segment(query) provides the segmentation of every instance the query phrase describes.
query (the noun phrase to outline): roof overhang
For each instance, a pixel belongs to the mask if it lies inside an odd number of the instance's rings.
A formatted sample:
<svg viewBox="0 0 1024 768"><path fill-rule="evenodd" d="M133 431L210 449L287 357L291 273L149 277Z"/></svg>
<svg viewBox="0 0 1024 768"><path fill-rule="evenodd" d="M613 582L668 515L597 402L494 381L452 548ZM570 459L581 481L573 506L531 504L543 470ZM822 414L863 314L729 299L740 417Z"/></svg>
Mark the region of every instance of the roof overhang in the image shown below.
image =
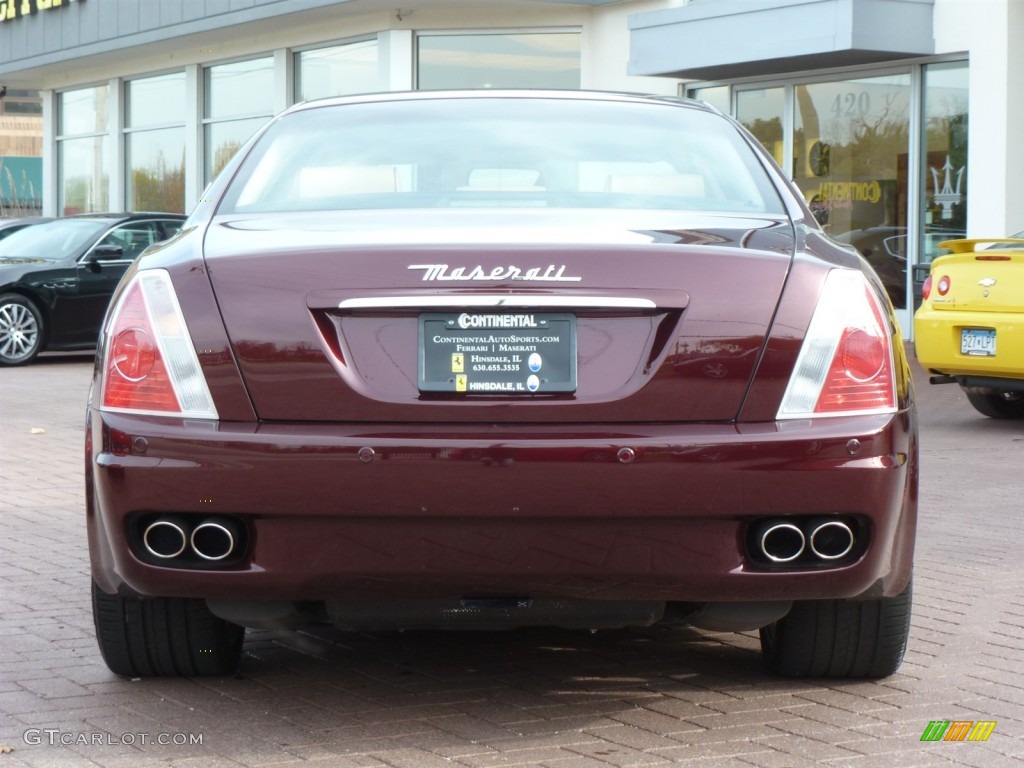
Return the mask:
<svg viewBox="0 0 1024 768"><path fill-rule="evenodd" d="M935 54L932 0L693 0L683 7L637 14L630 17L631 49L629 68L630 75L659 75L682 79L710 81L875 63Z"/></svg>
<svg viewBox="0 0 1024 768"><path fill-rule="evenodd" d="M227 47L259 39L265 41L256 47L264 52L278 46L281 31L301 27L322 29L326 38L345 36L345 22L360 17L377 17L382 23L381 30L411 28L402 19L414 12L459 11L471 20L486 6L500 6L503 11L519 11L525 20L541 6L553 11L574 6L583 11L616 3L620 0L508 0L486 3L476 0L403 0L393 5L376 0L251 0L234 2L182 3L165 0L171 11L140 13L137 0L93 0L62 6L63 13L31 14L0 24L0 84L18 88L38 89L68 87L83 73L86 80L95 79L90 73L115 66L123 76L219 60ZM117 9L125 12L124 29L119 28ZM159 5L159 0L146 0L146 11ZM468 23L468 27L488 26L482 22Z"/></svg>

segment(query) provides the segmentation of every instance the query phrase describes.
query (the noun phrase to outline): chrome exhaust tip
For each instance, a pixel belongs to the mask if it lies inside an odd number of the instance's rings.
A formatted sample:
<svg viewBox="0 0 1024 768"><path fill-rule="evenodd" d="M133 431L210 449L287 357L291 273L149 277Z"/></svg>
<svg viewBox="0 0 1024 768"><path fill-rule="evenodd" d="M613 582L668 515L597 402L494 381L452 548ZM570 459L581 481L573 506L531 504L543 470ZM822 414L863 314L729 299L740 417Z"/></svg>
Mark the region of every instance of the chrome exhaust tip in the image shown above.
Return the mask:
<svg viewBox="0 0 1024 768"><path fill-rule="evenodd" d="M220 522L212 521L204 521L193 530L190 541L193 551L201 558L208 561L218 561L223 560L231 555L237 542L237 537L231 526Z"/></svg>
<svg viewBox="0 0 1024 768"><path fill-rule="evenodd" d="M829 521L816 526L811 533L809 543L811 551L819 558L830 561L842 558L851 552L855 543L855 536L850 526L845 523L837 521Z"/></svg>
<svg viewBox="0 0 1024 768"><path fill-rule="evenodd" d="M181 526L171 520L163 519L158 519L146 527L142 535L143 544L147 552L155 557L162 559L169 559L177 557L185 551L188 541L185 531Z"/></svg>
<svg viewBox="0 0 1024 768"><path fill-rule="evenodd" d="M806 544L804 533L798 526L788 523L778 523L770 526L760 535L759 544L761 551L766 558L775 563L786 563L797 559L804 551Z"/></svg>

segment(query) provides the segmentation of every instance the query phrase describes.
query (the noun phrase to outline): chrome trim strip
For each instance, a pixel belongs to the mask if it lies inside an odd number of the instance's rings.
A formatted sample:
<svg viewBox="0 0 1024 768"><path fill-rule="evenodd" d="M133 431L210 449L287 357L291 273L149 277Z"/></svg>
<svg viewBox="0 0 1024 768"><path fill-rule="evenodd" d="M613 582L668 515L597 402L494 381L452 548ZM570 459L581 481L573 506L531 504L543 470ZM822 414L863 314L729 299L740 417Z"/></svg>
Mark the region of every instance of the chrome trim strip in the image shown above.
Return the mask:
<svg viewBox="0 0 1024 768"><path fill-rule="evenodd" d="M338 309L445 307L461 308L466 307L575 307L657 309L656 303L650 299L610 296L539 295L517 294L448 294L444 295L364 297L341 300Z"/></svg>

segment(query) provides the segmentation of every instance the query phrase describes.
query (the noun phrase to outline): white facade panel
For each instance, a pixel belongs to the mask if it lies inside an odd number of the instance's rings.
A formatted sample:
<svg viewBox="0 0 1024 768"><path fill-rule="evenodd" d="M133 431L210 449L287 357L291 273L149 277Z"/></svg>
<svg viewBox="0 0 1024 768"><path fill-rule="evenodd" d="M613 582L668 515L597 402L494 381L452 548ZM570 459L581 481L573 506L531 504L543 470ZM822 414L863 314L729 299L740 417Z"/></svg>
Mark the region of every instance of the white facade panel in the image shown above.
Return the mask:
<svg viewBox="0 0 1024 768"><path fill-rule="evenodd" d="M1024 51L1018 43L1024 36L1024 4L1018 0L936 0L935 33L937 53L968 53L970 65L970 102L968 187L974 191L968 213L968 234L973 237L1002 236L1024 230L1024 144L1020 139L1020 126L1024 124L1024 105L1019 96L1024 90Z"/></svg>

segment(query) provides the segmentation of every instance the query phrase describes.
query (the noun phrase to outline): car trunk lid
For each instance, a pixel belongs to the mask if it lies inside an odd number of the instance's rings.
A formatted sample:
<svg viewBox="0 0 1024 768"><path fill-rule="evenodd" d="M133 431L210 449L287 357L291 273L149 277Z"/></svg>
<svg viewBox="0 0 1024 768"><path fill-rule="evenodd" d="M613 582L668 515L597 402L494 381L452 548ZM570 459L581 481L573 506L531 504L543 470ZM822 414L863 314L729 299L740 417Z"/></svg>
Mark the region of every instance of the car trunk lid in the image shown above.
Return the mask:
<svg viewBox="0 0 1024 768"><path fill-rule="evenodd" d="M973 247L976 243L989 241L965 240L947 244L959 248L961 243L967 250L942 257L934 266L932 272L932 306L937 310L967 310L973 312L1024 312L1024 250L998 249L975 251ZM943 295L938 290L939 283L944 278L948 280L949 290Z"/></svg>
<svg viewBox="0 0 1024 768"><path fill-rule="evenodd" d="M210 225L205 244L209 273L246 385L260 419L278 421L556 423L722 421L736 419L785 282L794 247L790 222L774 218L629 212L629 227L608 212L424 212L222 217Z"/></svg>

